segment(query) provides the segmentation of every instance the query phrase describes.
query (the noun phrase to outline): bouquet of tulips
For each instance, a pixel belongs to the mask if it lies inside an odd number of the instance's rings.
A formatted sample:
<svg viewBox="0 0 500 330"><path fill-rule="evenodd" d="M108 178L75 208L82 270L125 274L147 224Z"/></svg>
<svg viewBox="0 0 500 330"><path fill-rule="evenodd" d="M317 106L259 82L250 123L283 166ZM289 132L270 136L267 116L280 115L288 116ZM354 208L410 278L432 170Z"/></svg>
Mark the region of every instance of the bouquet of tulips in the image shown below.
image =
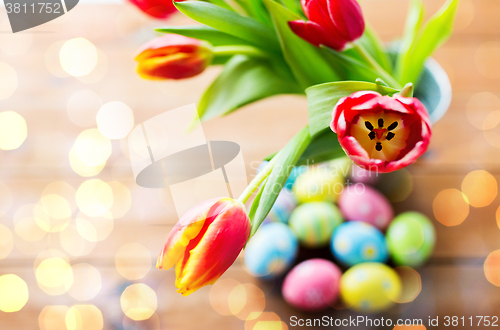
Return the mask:
<svg viewBox="0 0 500 330"><path fill-rule="evenodd" d="M249 239L257 230L269 212L294 166L321 162L347 155L359 166L372 171L385 172L395 171L412 163L426 151L431 137L431 124L427 110L413 94L427 58L450 36L459 0L448 0L437 13L425 22L423 0L412 0L402 39L388 48L381 42L372 28L364 21L361 8L356 0L221 0L173 2L179 11L201 24L197 25L163 27L156 30L164 34L144 45L137 56L139 74L145 79L184 79L200 74L208 65L224 65L223 70L203 95L198 105L199 119L206 120L227 115L245 105L278 94L306 94L308 101L309 123L292 138L286 146L266 159L270 162L252 181L238 200L227 198L206 201L186 213L172 231L158 261L158 268L167 269L175 265L178 291L186 295L205 285L214 283L234 261ZM243 205L258 190L248 213Z"/></svg>

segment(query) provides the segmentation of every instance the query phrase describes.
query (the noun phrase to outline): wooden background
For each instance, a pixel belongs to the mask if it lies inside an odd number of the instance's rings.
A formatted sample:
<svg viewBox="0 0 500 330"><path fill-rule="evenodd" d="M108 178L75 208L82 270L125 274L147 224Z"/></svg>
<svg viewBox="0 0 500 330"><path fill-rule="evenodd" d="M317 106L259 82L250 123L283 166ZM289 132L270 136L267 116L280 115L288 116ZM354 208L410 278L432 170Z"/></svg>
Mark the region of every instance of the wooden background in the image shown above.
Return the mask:
<svg viewBox="0 0 500 330"><path fill-rule="evenodd" d="M287 306L279 295L279 283L262 283L247 275L239 259L222 278L228 286L207 287L185 298L175 292L173 271L160 272L154 268L155 259L171 227L177 221L169 191L141 188L135 185L127 156L126 140L112 140L113 151L104 168L96 177L104 181L118 181L126 186L131 196L131 208L125 216L114 221L114 229L104 241L98 242L87 255L73 256L60 245L59 233L48 233L42 243L28 246L15 234L13 218L22 205L38 202L45 187L52 182L65 181L76 189L87 179L75 173L69 164L69 151L80 131L97 126L81 127L69 120L66 103L74 92L87 89L99 95L103 102L122 101L133 110L136 125L160 113L196 101L220 69L211 68L198 77L180 82L154 82L142 80L136 75L133 54L140 45L154 36L153 29L165 23L149 20L130 5L80 5L66 15L35 29L12 35L3 8L0 12L0 60L15 69L18 79L16 91L8 98L0 101L0 111L11 110L20 113L27 121L28 137L21 147L12 151L0 151L0 181L9 187L12 204L1 218L2 224L12 231L14 246L9 255L0 262L0 275L13 273L19 276L29 285L29 302L17 313L0 313L0 329L36 329L46 321L42 312L44 307L58 305L93 304L102 312L105 329L250 329L260 320L280 321L284 323L262 323L258 326L289 327L289 316L320 317L325 314L337 318L358 314L342 310L331 310L317 314L303 314ZM465 222L450 228L436 221L433 211L433 202L438 193L446 189L461 189L462 180L469 172L480 169L488 171L498 180L500 159L499 126L486 131L473 124L484 121L489 113L500 110L500 105L494 100L472 114L470 100L479 93L489 92L500 96L500 4L497 0L462 0L454 35L434 56L447 72L453 85L453 101L447 114L435 125L429 153L409 169L413 190L405 201L394 203L396 211L419 210L433 219L438 235L436 250L429 264L418 270L422 279L422 292L413 302L399 305L381 316L393 318L420 318L452 316L500 315L500 289L487 281L483 267L484 261L491 252L500 248L500 232L495 217L500 201L498 197L487 207L471 208ZM203 127L208 140L231 140L241 146L249 174L253 174L260 158L282 147L306 122L306 99L294 96L280 96L251 105L227 117L206 123ZM65 253L70 264L89 263L99 271L103 286L91 301L78 301L68 294L50 295L39 288L35 275L35 258L50 248ZM53 60L62 42L78 37L86 38L99 49L99 62L88 80L65 75ZM387 42L397 38L402 31L408 4L407 0L364 0L362 4L366 18ZM149 320L138 322L125 317L120 304L120 296L125 287L134 283L145 283L156 292L157 308ZM130 281L121 276L116 267L115 256L121 246L137 242L149 250L151 268L143 278ZM236 283L247 284L247 301L228 292ZM427 13L434 13L444 0L427 0ZM264 313L255 320L245 321L249 312L262 310L265 305ZM49 329L65 329L64 321L55 318ZM174 17L168 24L191 23L180 15Z"/></svg>

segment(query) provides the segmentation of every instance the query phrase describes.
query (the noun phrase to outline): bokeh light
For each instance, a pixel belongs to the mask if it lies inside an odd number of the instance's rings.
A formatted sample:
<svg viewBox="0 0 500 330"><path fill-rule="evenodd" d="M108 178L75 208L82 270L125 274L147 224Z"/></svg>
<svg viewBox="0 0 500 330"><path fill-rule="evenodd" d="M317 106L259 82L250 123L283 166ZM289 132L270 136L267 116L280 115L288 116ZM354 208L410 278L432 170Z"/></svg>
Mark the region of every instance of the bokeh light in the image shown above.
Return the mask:
<svg viewBox="0 0 500 330"><path fill-rule="evenodd" d="M480 74L485 77L491 79L500 78L500 58L498 55L500 52L500 42L496 41L489 41L491 42L486 42L480 45L477 50L475 55L475 59L476 67Z"/></svg>
<svg viewBox="0 0 500 330"><path fill-rule="evenodd" d="M60 62L63 69L69 74L77 77L87 75L93 70L96 65L98 60L96 47L91 42L84 38L74 38L66 41L59 51Z"/></svg>
<svg viewBox="0 0 500 330"><path fill-rule="evenodd" d="M237 280L230 278L226 279L220 279L211 286L209 293L210 304L215 311L220 314L226 316L233 314L230 308L229 301L229 296L233 290L241 284Z"/></svg>
<svg viewBox="0 0 500 330"><path fill-rule="evenodd" d="M67 203L69 203L70 208L72 213L75 211L77 206L76 203L76 189L70 184L64 181L56 181L47 185L44 189L42 193L42 197L48 195L52 194L56 194L64 198Z"/></svg>
<svg viewBox="0 0 500 330"><path fill-rule="evenodd" d="M453 226L460 225L467 217L469 213L469 204L465 195L460 191L456 189L445 189L438 193L433 202L433 209L434 215L437 221L446 226Z"/></svg>
<svg viewBox="0 0 500 330"><path fill-rule="evenodd" d="M395 301L398 303L408 303L413 301L417 298L420 293L422 288L422 284L420 274L414 269L410 267L406 266L400 266L395 268L395 270L398 274L401 280L402 286L402 291L400 297Z"/></svg>
<svg viewBox="0 0 500 330"><path fill-rule="evenodd" d="M118 272L125 278L129 280L138 280L143 278L150 271L152 263L150 251L145 247L139 243L129 243L120 247L115 256L115 265Z"/></svg>
<svg viewBox="0 0 500 330"><path fill-rule="evenodd" d="M110 139L120 139L126 137L130 131L134 126L134 116L132 110L125 104L118 101L110 102L103 105L96 116L97 125L100 132L106 137Z"/></svg>
<svg viewBox="0 0 500 330"><path fill-rule="evenodd" d="M5 111L0 113L0 149L5 150L13 150L18 148L22 145L25 140L27 136L27 127L25 119L20 115L13 111ZM2 86L0 81L0 91ZM0 70L0 76L2 74Z"/></svg>
<svg viewBox="0 0 500 330"><path fill-rule="evenodd" d="M101 50L97 48L97 61L96 65L92 71L88 74L83 76L77 76L76 78L81 82L85 84L94 84L100 82L106 75L108 71L108 59L106 54Z"/></svg>
<svg viewBox="0 0 500 330"><path fill-rule="evenodd" d="M470 123L475 127L479 129L484 129L485 125L488 125L486 120L490 114L500 110L500 99L494 94L490 92L480 92L473 95L469 100L466 106L467 116Z"/></svg>
<svg viewBox="0 0 500 330"><path fill-rule="evenodd" d="M96 119L97 114L102 105L102 101L100 96L92 90L85 89L74 92L69 98L67 102L67 113L70 120L75 124L81 127L89 127L95 125Z"/></svg>
<svg viewBox="0 0 500 330"><path fill-rule="evenodd" d="M498 287L500 287L500 250L496 250L496 251L491 252L486 259L484 263L484 272L487 280L492 284Z"/></svg>
<svg viewBox="0 0 500 330"><path fill-rule="evenodd" d="M16 90L18 86L18 79L17 74L14 68L7 64L0 61L0 100L4 100L9 98Z"/></svg>
<svg viewBox="0 0 500 330"><path fill-rule="evenodd" d="M64 293L68 290L66 288L71 286L73 282L73 274L71 266L67 261L59 257L53 257L42 260L36 268L35 273L36 279L39 287L49 295L59 295Z"/></svg>
<svg viewBox="0 0 500 330"><path fill-rule="evenodd" d="M98 217L107 214L113 204L113 191L109 185L100 179L91 179L82 183L77 190L76 195L77 204L80 210L85 214L92 217Z"/></svg>
<svg viewBox="0 0 500 330"><path fill-rule="evenodd" d="M125 317L123 319L123 329L126 330L131 330L135 329L139 330L159 330L161 329L160 324L160 320L159 316L155 312L150 318L146 320L136 321L129 319L131 318Z"/></svg>
<svg viewBox="0 0 500 330"><path fill-rule="evenodd" d="M126 316L135 321L145 320L151 317L155 312L157 308L157 297L155 291L145 284L141 283L136 283L127 287L122 294L120 299L121 307Z"/></svg>
<svg viewBox="0 0 500 330"><path fill-rule="evenodd" d="M67 312L65 317L65 321L67 330L99 330L103 329L103 316L100 310L96 306L92 305L73 305Z"/></svg>
<svg viewBox="0 0 500 330"><path fill-rule="evenodd" d="M22 309L28 301L29 297L28 287L25 281L18 276L14 274L8 274L0 276L0 311L7 312L16 312Z"/></svg>
<svg viewBox="0 0 500 330"><path fill-rule="evenodd" d="M500 206L499 206L496 212L496 220L498 228L500 229Z"/></svg>
<svg viewBox="0 0 500 330"><path fill-rule="evenodd" d="M13 237L12 233L9 228L0 223L0 260L5 258L10 254L12 250L14 245L13 241Z"/></svg>
<svg viewBox="0 0 500 330"><path fill-rule="evenodd" d="M67 330L66 323L66 317L69 307L62 305L48 305L43 308L38 318L40 330Z"/></svg>
<svg viewBox="0 0 500 330"><path fill-rule="evenodd" d="M70 166L74 172L83 177L90 177L95 176L101 172L104 167L105 167L106 163L103 163L99 165L95 166L89 166L80 161L76 155L75 150L76 149L72 148L69 154L69 158Z"/></svg>
<svg viewBox="0 0 500 330"><path fill-rule="evenodd" d="M488 172L484 170L477 170L471 172L466 175L462 182L462 192L467 198L470 205L474 207L484 207L490 205L496 197L498 193L498 186L495 177Z"/></svg>
<svg viewBox="0 0 500 330"><path fill-rule="evenodd" d="M414 187L413 178L412 174L406 169L402 169L391 173L383 174L381 178L378 182L376 187L387 197L389 201L393 203L397 202L401 202L407 199L412 192Z"/></svg>
<svg viewBox="0 0 500 330"><path fill-rule="evenodd" d="M30 242L38 241L45 237L48 232L42 228L44 222L46 224L48 216L43 212L38 204L25 204L18 209L15 214L13 219L14 225L14 229L18 236L24 240ZM42 217L44 219L39 220L38 217Z"/></svg>
<svg viewBox="0 0 500 330"><path fill-rule="evenodd" d="M63 219L71 217L72 211L71 205L69 203L65 198L57 194L48 194L41 197L40 203L46 213L51 217L55 219Z"/></svg>
<svg viewBox="0 0 500 330"><path fill-rule="evenodd" d="M454 26L454 30L458 31L466 29L470 25L474 18L475 14L475 9L474 4L472 0L462 0L457 10Z"/></svg>
<svg viewBox="0 0 500 330"><path fill-rule="evenodd" d="M247 283L243 284L240 284L232 290L228 297L228 302L231 313L240 319L245 320L255 319L262 313L265 307L265 296L261 289L251 283Z"/></svg>
<svg viewBox="0 0 500 330"><path fill-rule="evenodd" d="M81 263L72 266L73 276L73 280L71 285L69 282L66 288L70 296L79 301L86 301L95 298L100 291L102 287L102 281L100 272L96 268L89 264L85 263Z"/></svg>
<svg viewBox="0 0 500 330"><path fill-rule="evenodd" d="M112 151L111 141L100 133L98 129L89 129L80 133L75 142L72 149L74 149L75 154L79 161L88 166L94 167L104 165L110 156Z"/></svg>
<svg viewBox="0 0 500 330"><path fill-rule="evenodd" d="M75 220L75 223L79 234L87 240L93 242L102 241L108 237L112 231L114 227L114 223L113 218L110 212L109 212L101 216L93 217L86 216L82 213L78 214Z"/></svg>
<svg viewBox="0 0 500 330"><path fill-rule="evenodd" d="M71 255L76 257L88 255L94 248L96 244L96 240L88 240L79 233L77 226L73 224L69 224L65 229L61 231L59 235L61 246L65 251Z"/></svg>
<svg viewBox="0 0 500 330"><path fill-rule="evenodd" d="M259 314L257 317L246 320L244 328L246 330L288 330L288 327L275 312L264 312Z"/></svg>

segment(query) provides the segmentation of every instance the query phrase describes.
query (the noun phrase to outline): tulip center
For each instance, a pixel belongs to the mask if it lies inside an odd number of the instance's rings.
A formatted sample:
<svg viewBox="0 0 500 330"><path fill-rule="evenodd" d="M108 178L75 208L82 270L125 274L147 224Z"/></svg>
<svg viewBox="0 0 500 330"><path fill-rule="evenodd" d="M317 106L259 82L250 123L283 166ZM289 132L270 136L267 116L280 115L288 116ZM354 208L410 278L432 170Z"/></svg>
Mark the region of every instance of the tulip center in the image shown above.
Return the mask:
<svg viewBox="0 0 500 330"><path fill-rule="evenodd" d="M368 113L360 115L357 122L351 127L351 134L369 154L370 158L379 159L386 161L392 161L397 159L401 150L405 148L409 132L405 129L402 117L392 112L383 112L379 113Z"/></svg>

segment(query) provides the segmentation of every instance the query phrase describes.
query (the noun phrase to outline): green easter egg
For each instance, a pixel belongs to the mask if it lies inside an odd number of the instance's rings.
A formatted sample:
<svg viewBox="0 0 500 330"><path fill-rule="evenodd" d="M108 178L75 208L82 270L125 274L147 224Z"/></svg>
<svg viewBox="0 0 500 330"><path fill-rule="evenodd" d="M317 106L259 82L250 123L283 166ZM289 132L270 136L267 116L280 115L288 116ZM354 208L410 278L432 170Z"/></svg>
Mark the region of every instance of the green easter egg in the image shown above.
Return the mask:
<svg viewBox="0 0 500 330"><path fill-rule="evenodd" d="M413 267L417 267L425 263L432 253L435 243L436 236L434 227L429 219L423 214L416 212L405 212L394 218L388 229L386 234L389 252L395 264Z"/></svg>
<svg viewBox="0 0 500 330"><path fill-rule="evenodd" d="M299 176L296 180L292 189L299 203L303 203L321 201L336 202L344 187L345 178L342 174L342 172L327 166L322 166L320 167L314 167L310 168Z"/></svg>
<svg viewBox="0 0 500 330"><path fill-rule="evenodd" d="M323 246L329 242L334 230L343 220L342 216L338 208L331 203L325 202L309 202L311 203L302 204L295 209L292 213L289 221L289 225L296 236L303 245L310 248L315 248Z"/></svg>
<svg viewBox="0 0 500 330"><path fill-rule="evenodd" d="M401 280L395 270L388 266L382 263L366 262L354 266L347 270L341 278L340 285L340 293L342 300L346 306L354 310L365 313L378 312L383 311L391 307L399 298L401 294L402 288Z"/></svg>

